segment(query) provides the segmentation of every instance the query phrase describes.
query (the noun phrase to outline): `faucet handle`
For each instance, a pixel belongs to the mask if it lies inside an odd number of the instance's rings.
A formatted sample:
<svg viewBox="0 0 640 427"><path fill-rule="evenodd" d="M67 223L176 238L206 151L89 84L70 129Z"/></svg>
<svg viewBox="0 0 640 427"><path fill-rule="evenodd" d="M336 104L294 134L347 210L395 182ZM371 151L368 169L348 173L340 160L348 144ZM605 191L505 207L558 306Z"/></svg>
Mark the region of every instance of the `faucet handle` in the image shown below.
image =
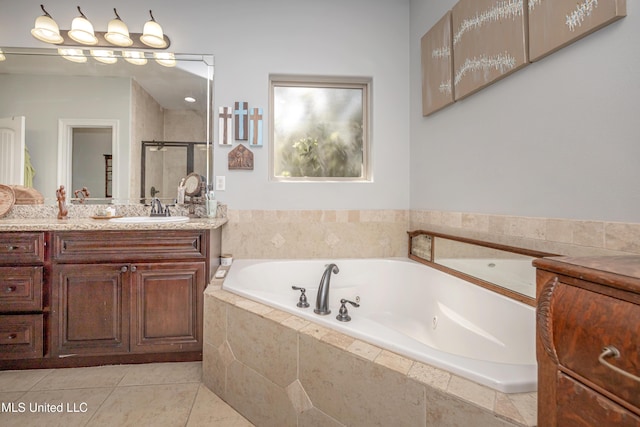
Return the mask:
<svg viewBox="0 0 640 427"><path fill-rule="evenodd" d="M310 305L307 300L306 293L305 295L306 290L305 288L294 286L292 286L292 289L301 291L300 297L297 306L301 308L306 308Z"/></svg>
<svg viewBox="0 0 640 427"><path fill-rule="evenodd" d="M336 317L336 319L343 322L347 322L351 320L351 318L348 313L348 311L346 305L348 303L357 308L361 305L357 303L349 300L343 299L340 300L341 306L339 310L339 314Z"/></svg>

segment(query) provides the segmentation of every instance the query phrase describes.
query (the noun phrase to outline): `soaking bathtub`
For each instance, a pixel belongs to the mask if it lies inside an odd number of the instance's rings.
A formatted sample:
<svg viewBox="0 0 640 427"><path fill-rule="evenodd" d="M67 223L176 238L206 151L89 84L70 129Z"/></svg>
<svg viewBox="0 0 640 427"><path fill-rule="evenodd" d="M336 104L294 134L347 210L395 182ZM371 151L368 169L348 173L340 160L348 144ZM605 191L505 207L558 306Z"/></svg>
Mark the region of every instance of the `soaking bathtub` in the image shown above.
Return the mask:
<svg viewBox="0 0 640 427"><path fill-rule="evenodd" d="M223 284L223 289L296 315L407 357L445 370L504 393L515 393L537 391L537 368L535 352L535 309L529 306L422 264L403 258L379 259L281 260L235 260ZM314 313L317 289L326 265L334 262L339 268L339 273L332 275L329 294L330 315L322 316ZM352 321L346 322L336 320L342 298L360 303L358 309L347 304ZM310 308L297 308L300 291L293 290L292 286L305 287Z"/></svg>

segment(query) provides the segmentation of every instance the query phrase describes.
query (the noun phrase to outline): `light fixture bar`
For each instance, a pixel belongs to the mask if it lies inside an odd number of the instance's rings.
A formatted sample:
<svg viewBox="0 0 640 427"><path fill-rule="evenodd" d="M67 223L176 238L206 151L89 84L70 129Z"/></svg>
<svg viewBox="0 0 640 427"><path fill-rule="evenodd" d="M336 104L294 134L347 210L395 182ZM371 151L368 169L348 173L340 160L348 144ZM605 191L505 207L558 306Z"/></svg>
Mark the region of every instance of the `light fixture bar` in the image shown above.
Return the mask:
<svg viewBox="0 0 640 427"><path fill-rule="evenodd" d="M168 48L171 44L169 37L163 33L162 27L155 21L151 9L149 12L151 19L145 23L143 33L128 33L128 28L121 20L115 8L114 11L116 18L110 21L107 32L94 31L93 26L78 6L77 8L80 15L73 20L71 30L60 30L57 24L45 9L44 5L40 5L44 15L37 18L35 25L31 32L34 37L44 42L60 46L84 47L89 46L96 48L111 48L116 47L121 48L163 50Z"/></svg>
<svg viewBox="0 0 640 427"><path fill-rule="evenodd" d="M154 48L142 43L140 40L141 33L130 33L130 37L134 43L127 47L118 46L110 43L105 39L106 32L95 31L95 35L97 39L97 44L90 46L93 48L104 48L131 49L162 50L167 49L170 45L170 40L168 36L164 34L164 39L167 44L165 48ZM68 35L68 30L60 30L60 33L63 39L61 43L56 43L57 46L63 46L86 47L86 45L79 44L73 41Z"/></svg>

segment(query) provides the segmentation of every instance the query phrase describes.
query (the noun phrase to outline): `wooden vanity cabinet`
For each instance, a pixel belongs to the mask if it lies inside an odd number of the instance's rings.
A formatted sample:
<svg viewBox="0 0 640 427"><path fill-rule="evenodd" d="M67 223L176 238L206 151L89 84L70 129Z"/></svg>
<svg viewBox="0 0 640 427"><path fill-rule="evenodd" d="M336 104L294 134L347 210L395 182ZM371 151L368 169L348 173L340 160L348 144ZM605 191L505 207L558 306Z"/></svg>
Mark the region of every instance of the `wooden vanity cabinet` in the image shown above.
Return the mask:
<svg viewBox="0 0 640 427"><path fill-rule="evenodd" d="M615 256L611 257L559 258L547 258L534 261L537 271L537 347L538 369L538 427L607 426L640 427L640 256Z"/></svg>
<svg viewBox="0 0 640 427"><path fill-rule="evenodd" d="M147 353L202 352L203 293L208 278L208 230L162 230L147 231L54 232L52 239L52 260L51 352L53 357L61 358L92 355L114 355Z"/></svg>
<svg viewBox="0 0 640 427"><path fill-rule="evenodd" d="M0 234L0 360L17 359L30 359L43 357L44 351L44 329L46 312L44 291L45 259L45 232L20 232L16 233L6 232Z"/></svg>

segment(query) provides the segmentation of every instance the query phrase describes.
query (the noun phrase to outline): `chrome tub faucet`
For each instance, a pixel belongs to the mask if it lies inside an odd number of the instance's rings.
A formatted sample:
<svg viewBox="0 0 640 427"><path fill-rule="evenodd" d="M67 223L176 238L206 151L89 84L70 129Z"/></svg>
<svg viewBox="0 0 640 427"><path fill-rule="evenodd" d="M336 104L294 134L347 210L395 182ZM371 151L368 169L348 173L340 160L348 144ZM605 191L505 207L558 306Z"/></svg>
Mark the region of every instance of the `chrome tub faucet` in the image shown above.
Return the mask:
<svg viewBox="0 0 640 427"><path fill-rule="evenodd" d="M320 282L317 294L316 303L316 307L314 310L315 313L321 315L327 315L331 313L330 309L328 307L329 292L330 286L331 274L338 274L339 270L338 266L332 263L325 266L325 269Z"/></svg>

